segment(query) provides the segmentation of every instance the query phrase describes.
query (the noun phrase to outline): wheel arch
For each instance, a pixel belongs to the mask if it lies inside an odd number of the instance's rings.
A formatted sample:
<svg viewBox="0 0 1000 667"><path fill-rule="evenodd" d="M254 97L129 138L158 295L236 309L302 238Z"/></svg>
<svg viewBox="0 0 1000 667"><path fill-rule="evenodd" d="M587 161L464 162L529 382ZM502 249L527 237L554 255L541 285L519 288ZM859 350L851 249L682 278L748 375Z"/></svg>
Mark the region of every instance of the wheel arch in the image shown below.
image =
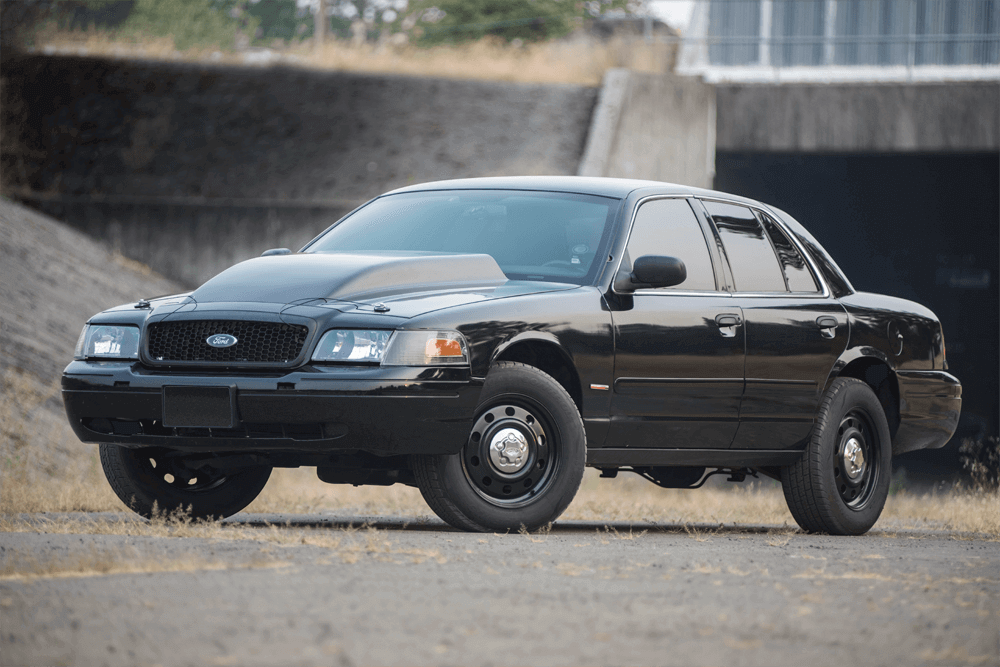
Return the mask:
<svg viewBox="0 0 1000 667"><path fill-rule="evenodd" d="M523 363L536 368L549 375L565 388L573 400L578 410L582 412L582 385L571 356L554 335L544 332L524 332L497 346L490 364L500 361L511 361Z"/></svg>
<svg viewBox="0 0 1000 667"><path fill-rule="evenodd" d="M883 408L889 428L890 436L894 439L899 428L900 422L900 393L898 381L895 371L886 359L880 354L861 354L846 362L838 372L831 374L828 385L835 379L848 377L857 379L867 384L874 392Z"/></svg>

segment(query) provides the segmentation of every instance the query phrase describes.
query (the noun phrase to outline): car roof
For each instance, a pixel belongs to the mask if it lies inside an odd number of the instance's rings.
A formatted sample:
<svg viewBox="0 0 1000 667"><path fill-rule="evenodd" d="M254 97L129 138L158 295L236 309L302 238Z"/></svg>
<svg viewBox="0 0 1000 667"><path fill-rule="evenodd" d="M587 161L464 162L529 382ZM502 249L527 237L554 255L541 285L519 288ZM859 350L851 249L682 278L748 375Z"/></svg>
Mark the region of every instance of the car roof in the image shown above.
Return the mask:
<svg viewBox="0 0 1000 667"><path fill-rule="evenodd" d="M387 193L391 195L399 193L459 189L509 189L588 194L622 199L636 191L643 190L645 194L690 195L725 198L751 204L762 205L756 201L726 193L683 185L648 180L594 177L564 176L506 176L447 180L424 183L400 188Z"/></svg>

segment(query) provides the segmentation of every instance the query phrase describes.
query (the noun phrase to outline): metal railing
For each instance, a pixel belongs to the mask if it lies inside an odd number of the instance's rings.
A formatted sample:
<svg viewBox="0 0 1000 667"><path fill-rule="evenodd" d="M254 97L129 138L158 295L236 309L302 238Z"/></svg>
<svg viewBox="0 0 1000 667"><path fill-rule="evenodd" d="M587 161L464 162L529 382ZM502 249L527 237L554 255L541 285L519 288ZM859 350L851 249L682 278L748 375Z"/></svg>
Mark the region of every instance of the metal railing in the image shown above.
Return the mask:
<svg viewBox="0 0 1000 667"><path fill-rule="evenodd" d="M678 69L684 73L714 74L716 78L731 78L736 69L749 78L769 71L780 78L780 70L795 69L807 77L805 70L824 70L841 78L864 72L863 78L966 78L1000 79L1000 0L695 0L690 24L680 39L681 47Z"/></svg>

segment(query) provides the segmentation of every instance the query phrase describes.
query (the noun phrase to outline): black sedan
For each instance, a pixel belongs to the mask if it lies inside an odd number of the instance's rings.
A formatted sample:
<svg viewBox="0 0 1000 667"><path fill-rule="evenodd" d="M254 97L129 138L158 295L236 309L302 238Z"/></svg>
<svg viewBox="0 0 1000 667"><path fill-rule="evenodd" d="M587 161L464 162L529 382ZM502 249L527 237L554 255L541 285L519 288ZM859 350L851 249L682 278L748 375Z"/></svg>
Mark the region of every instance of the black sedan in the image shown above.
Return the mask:
<svg viewBox="0 0 1000 667"><path fill-rule="evenodd" d="M609 476L632 471L665 488L696 488L714 473L738 480L761 474L780 480L793 517L805 531L861 535L877 521L887 497L893 454L943 446L955 432L961 406L961 384L948 371L941 325L930 310L910 301L856 291L828 254L797 221L776 208L733 195L655 182L564 177L450 180L405 188L375 198L335 223L297 253L277 249L228 269L189 294L138 301L97 314L86 324L62 381L66 412L81 441L98 443L107 478L119 497L140 514L189 506L193 516L228 516L241 510L261 492L273 467L316 466L320 480L331 483L417 486L434 512L454 527L472 531L532 530L556 519L572 501L587 464Z"/></svg>

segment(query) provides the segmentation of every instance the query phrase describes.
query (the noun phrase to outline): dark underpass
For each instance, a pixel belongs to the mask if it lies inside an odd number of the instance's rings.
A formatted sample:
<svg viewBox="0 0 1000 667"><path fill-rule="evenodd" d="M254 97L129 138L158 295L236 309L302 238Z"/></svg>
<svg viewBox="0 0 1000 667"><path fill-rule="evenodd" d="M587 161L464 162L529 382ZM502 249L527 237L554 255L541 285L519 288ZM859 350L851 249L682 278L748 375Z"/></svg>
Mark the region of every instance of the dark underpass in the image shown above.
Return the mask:
<svg viewBox="0 0 1000 667"><path fill-rule="evenodd" d="M994 153L902 154L819 154L718 151L716 161L715 188L766 201L787 211L805 225L832 254L858 290L883 293L917 301L931 308L943 323L949 370L963 382L963 412L958 434L945 449L911 453L898 461L913 473L957 466L958 446L963 438L981 438L998 434L998 334L1000 322L998 287L998 228L1000 224L1000 155Z"/></svg>

